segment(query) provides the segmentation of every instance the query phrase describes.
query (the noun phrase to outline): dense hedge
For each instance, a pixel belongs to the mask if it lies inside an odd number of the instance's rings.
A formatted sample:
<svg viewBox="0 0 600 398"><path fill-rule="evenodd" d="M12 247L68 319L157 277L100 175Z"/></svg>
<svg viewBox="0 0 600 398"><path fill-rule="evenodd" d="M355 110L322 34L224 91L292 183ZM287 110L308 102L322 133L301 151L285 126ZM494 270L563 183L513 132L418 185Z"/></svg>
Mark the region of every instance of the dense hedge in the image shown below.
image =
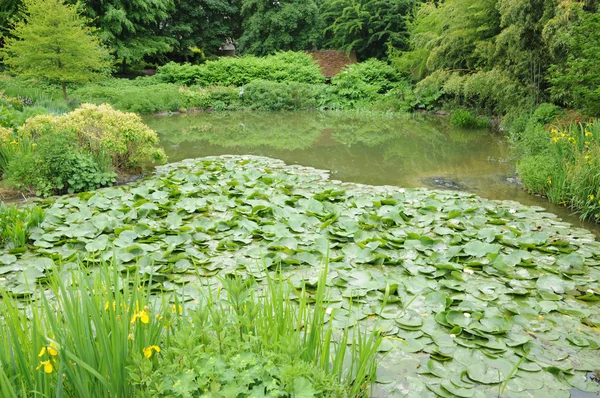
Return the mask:
<svg viewBox="0 0 600 398"><path fill-rule="evenodd" d="M159 68L157 78L164 82L189 85L211 86L215 85L234 86L241 86L256 80L280 82L319 83L325 81L318 65L312 61L310 55L300 52L281 52L274 55L263 57L248 56L240 57L224 57L214 61L208 61L202 65L180 64L171 62Z"/></svg>

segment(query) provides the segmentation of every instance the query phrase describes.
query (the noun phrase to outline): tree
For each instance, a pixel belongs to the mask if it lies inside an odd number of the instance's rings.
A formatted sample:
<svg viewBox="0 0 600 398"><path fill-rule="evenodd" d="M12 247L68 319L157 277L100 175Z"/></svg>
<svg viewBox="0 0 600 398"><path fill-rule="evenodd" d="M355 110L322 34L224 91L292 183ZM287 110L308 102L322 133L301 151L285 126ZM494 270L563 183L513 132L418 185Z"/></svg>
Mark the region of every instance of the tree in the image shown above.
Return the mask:
<svg viewBox="0 0 600 398"><path fill-rule="evenodd" d="M325 31L325 43L330 47L348 51L355 50L360 59L374 57L381 58L385 57L388 46L404 50L408 49L409 37L407 21L417 0L328 0L321 6L321 13L327 27Z"/></svg>
<svg viewBox="0 0 600 398"><path fill-rule="evenodd" d="M121 60L123 73L127 64L140 61L146 56L155 56L168 53L175 43L175 39L168 36L161 31L161 24L168 18L170 13L174 8L173 0L81 0L86 15L94 20L95 25L100 29L100 38L111 50L117 59Z"/></svg>
<svg viewBox="0 0 600 398"><path fill-rule="evenodd" d="M228 39L238 37L240 25L240 7L239 0L206 0L200 3L196 0L179 0L177 6L164 23L163 34L176 40L172 53L176 58L189 61L188 57L194 54L194 49L197 48L205 54L217 54L222 44Z"/></svg>
<svg viewBox="0 0 600 398"><path fill-rule="evenodd" d="M4 37L8 35L11 20L18 14L18 9L21 4L21 0L3 0L0 3L0 48L2 48L4 41Z"/></svg>
<svg viewBox="0 0 600 398"><path fill-rule="evenodd" d="M26 77L43 79L61 84L64 99L67 100L66 87L67 83L81 83L89 81L102 75L109 67L109 55L107 50L101 46L93 30L86 26L87 20L80 16L76 6L65 4L63 0L24 0L24 12L21 20L15 23L10 32L13 37L7 38L2 56L7 66L16 73Z"/></svg>
<svg viewBox="0 0 600 398"><path fill-rule="evenodd" d="M600 63L600 11L588 13L581 11L581 23L574 27L568 48L569 56L564 64L554 65L550 68L550 76L549 80L551 84L550 91L554 100L562 104L580 109L591 115L600 115L600 71L598 67Z"/></svg>
<svg viewBox="0 0 600 398"><path fill-rule="evenodd" d="M241 14L244 18L243 27L243 33L239 41L240 48L244 52L259 55L271 54L277 51L298 50L306 50L317 46L321 28L321 23L318 3L314 0L242 0Z"/></svg>

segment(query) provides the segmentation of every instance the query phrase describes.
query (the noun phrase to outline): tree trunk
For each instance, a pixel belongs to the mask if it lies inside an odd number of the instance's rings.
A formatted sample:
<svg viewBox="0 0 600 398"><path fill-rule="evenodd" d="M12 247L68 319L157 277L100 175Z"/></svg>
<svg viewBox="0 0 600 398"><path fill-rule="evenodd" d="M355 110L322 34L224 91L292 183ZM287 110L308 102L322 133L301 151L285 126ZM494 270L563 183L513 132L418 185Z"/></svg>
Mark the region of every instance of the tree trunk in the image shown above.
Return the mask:
<svg viewBox="0 0 600 398"><path fill-rule="evenodd" d="M126 60L124 57L121 64L121 73L124 75L126 72Z"/></svg>
<svg viewBox="0 0 600 398"><path fill-rule="evenodd" d="M63 98L66 102L67 101L66 84L66 82L64 81L62 81L61 84L63 96Z"/></svg>

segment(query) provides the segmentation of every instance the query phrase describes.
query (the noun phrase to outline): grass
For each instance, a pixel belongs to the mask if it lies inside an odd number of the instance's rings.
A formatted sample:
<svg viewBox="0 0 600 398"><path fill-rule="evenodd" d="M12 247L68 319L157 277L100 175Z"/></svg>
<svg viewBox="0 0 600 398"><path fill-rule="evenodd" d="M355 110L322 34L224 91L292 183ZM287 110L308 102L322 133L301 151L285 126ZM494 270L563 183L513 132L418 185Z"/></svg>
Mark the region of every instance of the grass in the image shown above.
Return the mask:
<svg viewBox="0 0 600 398"><path fill-rule="evenodd" d="M186 303L184 294L169 295L152 291L152 280L142 281L138 273L134 276L123 274L116 265L105 263L92 271L83 265L67 264L55 269L48 279L50 290L38 292L30 301L23 302L2 291L3 300L0 305L0 391L5 398L30 396L83 397L186 396L175 392L173 385L179 381L180 392L186 389L197 394L213 391L236 391L235 396L251 389L276 392L288 396L310 391L319 396L359 397L365 395L374 377L377 349L382 339L377 332L337 331L328 322L326 283L327 265L322 271L316 292L295 291L279 272L266 276L264 285L236 275L222 277L217 291L206 286L199 288L196 301ZM248 363L240 368L239 358L244 358Z"/></svg>

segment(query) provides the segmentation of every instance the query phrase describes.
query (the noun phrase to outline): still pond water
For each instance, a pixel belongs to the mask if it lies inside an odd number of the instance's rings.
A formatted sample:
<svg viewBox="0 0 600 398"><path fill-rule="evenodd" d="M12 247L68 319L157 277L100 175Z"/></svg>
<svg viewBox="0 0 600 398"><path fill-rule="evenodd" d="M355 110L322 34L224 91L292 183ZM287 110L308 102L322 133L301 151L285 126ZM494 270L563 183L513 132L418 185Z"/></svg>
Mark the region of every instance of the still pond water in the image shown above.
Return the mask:
<svg viewBox="0 0 600 398"><path fill-rule="evenodd" d="M145 122L159 134L161 142L171 162L197 157L230 154L251 154L281 159L289 164L297 164L330 170L332 179L374 185L393 185L403 187L421 187L464 190L489 199L514 200L524 204L544 207L574 225L588 229L600 237L600 226L582 222L567 209L551 204L544 199L525 193L515 182L515 163L509 145L501 134L494 134L486 130L468 130L453 128L447 118L420 115L394 116L373 116L362 114L311 111L307 112L221 112L146 117Z"/></svg>

